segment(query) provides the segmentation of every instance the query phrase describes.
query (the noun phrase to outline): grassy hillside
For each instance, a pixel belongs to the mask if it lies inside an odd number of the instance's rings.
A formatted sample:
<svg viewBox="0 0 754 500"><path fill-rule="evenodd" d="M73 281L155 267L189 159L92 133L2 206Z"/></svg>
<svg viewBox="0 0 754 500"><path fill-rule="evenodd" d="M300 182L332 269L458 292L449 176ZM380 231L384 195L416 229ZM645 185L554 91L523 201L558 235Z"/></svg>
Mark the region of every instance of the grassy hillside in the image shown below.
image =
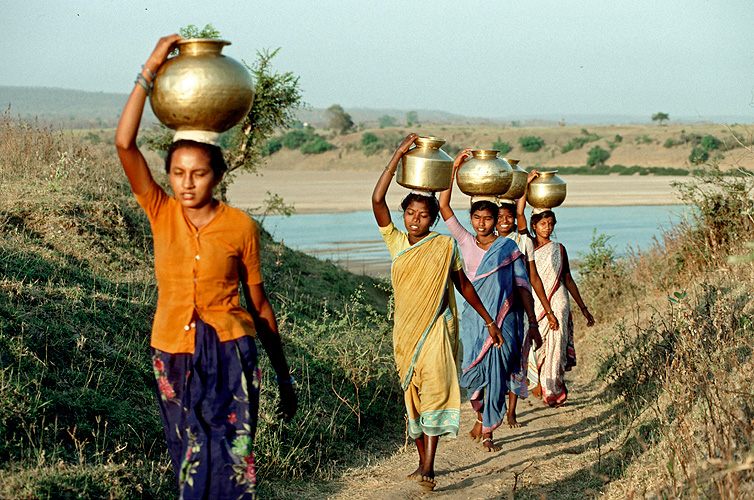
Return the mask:
<svg viewBox="0 0 754 500"><path fill-rule="evenodd" d="M0 382L0 499L77 498L176 498L152 384L149 338L156 297L149 225L130 193L110 146L93 145L70 134L54 133L27 122L18 122L4 115L0 122ZM256 452L264 484L276 491L275 482L331 477L339 463L356 463L365 452L379 450L388 439L403 437L402 401L392 363L387 293L384 284L357 276L279 245L263 233L263 271L270 297L277 312L290 362L299 383L301 411L290 425L274 420L275 397L266 360L262 355L264 381Z"/></svg>
<svg viewBox="0 0 754 500"><path fill-rule="evenodd" d="M610 153L605 165L615 165L649 167L665 167L689 169L694 167L689 159L694 146L700 147L704 137L711 136L719 141L718 146L708 152L708 161L729 167L738 166L754 169L754 161L742 145L752 145L752 135L748 128L738 125L730 127L719 125L630 126L548 127L459 126L450 125L437 126L424 125L413 129L395 127L365 130L341 136L318 130L335 148L320 154L303 154L297 149L282 148L268 157L268 167L275 169L325 170L365 170L373 167L375 163L387 162L400 141L410 130L420 135L433 135L447 140L445 151L454 156L461 148L495 149L495 143L507 143L512 149L503 156L520 159L520 165L526 169L535 168L581 167L587 165L589 151L596 146ZM519 141L526 137L539 137L545 145L537 152L527 152ZM371 133L378 139L363 139Z"/></svg>

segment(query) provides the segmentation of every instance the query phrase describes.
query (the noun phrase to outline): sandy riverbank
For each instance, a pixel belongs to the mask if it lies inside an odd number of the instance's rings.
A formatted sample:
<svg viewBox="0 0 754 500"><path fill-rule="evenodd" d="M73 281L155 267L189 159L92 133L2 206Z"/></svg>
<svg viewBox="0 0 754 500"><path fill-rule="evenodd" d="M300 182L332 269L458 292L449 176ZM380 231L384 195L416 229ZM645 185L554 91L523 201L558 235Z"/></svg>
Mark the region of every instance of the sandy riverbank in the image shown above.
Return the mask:
<svg viewBox="0 0 754 500"><path fill-rule="evenodd" d="M322 213L371 209L371 193L380 172L348 171L317 171L263 170L262 176L246 174L239 175L228 190L231 204L239 208L252 209L260 207L268 196L267 191L278 194L288 204L294 204L297 213ZM689 177L643 176L612 176L561 176L568 184L568 196L563 206L618 206L641 205L671 205L680 203L671 185L672 181L686 181ZM398 209L402 198L406 193L406 189L394 183L388 194L388 202L391 208ZM459 191L456 186L453 196L453 208L462 209L468 207L468 197Z"/></svg>

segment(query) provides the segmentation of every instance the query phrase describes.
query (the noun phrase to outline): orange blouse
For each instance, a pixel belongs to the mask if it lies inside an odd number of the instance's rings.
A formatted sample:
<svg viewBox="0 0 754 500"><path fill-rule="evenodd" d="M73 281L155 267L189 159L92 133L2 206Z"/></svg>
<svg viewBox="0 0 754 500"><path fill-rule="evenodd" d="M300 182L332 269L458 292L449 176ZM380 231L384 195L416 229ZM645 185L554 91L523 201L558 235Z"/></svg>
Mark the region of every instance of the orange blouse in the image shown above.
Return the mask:
<svg viewBox="0 0 754 500"><path fill-rule="evenodd" d="M214 218L203 229L197 230L185 216L181 204L154 182L146 195L136 195L136 200L149 216L154 240L155 272L158 283L158 302L152 330L151 347L171 353L194 353L195 320L196 316L216 330L221 342L256 335L253 319L247 310L240 306L238 286L239 282L255 285L262 282L259 254L260 245L258 228L255 221L246 214L221 202Z"/></svg>

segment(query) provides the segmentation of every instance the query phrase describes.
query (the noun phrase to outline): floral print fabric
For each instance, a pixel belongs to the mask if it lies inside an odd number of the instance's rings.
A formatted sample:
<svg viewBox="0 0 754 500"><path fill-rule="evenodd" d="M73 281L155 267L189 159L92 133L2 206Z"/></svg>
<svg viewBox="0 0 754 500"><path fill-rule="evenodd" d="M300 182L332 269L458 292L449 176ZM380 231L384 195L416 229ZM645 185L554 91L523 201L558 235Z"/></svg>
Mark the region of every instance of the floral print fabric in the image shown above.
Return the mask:
<svg viewBox="0 0 754 500"><path fill-rule="evenodd" d="M196 346L193 354L184 353L174 354L152 349L152 362L160 410L172 462L182 500L250 500L256 498L256 473L253 446L257 417L261 374L257 365L257 352L253 337L246 337L221 343L214 329L200 320L196 320Z"/></svg>

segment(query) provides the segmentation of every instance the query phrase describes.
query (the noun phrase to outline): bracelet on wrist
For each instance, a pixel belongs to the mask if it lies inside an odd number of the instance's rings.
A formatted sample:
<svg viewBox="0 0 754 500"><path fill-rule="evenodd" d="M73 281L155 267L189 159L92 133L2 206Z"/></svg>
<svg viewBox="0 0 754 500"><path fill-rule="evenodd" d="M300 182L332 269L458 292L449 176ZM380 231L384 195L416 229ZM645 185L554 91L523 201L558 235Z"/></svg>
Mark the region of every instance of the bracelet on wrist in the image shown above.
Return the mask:
<svg viewBox="0 0 754 500"><path fill-rule="evenodd" d="M488 328L495 324L495 322L493 321L490 322L485 324L484 327Z"/></svg>
<svg viewBox="0 0 754 500"><path fill-rule="evenodd" d="M388 164L388 166L385 167L385 170L389 172L391 175L395 175L395 171L390 169Z"/></svg>
<svg viewBox="0 0 754 500"><path fill-rule="evenodd" d="M584 306L580 308L582 312L583 311L588 310L588 307L586 306Z"/></svg>
<svg viewBox="0 0 754 500"><path fill-rule="evenodd" d="M554 313L551 309L550 311L548 311L547 310L546 315L550 315L550 314L554 315Z"/></svg>
<svg viewBox="0 0 754 500"><path fill-rule="evenodd" d="M538 330L539 326L538 323L530 323L529 326L529 328L537 328Z"/></svg>
<svg viewBox="0 0 754 500"><path fill-rule="evenodd" d="M288 378L286 379L281 379L276 375L275 379L279 386L280 385L287 384L294 385L296 381L293 375L289 374Z"/></svg>

